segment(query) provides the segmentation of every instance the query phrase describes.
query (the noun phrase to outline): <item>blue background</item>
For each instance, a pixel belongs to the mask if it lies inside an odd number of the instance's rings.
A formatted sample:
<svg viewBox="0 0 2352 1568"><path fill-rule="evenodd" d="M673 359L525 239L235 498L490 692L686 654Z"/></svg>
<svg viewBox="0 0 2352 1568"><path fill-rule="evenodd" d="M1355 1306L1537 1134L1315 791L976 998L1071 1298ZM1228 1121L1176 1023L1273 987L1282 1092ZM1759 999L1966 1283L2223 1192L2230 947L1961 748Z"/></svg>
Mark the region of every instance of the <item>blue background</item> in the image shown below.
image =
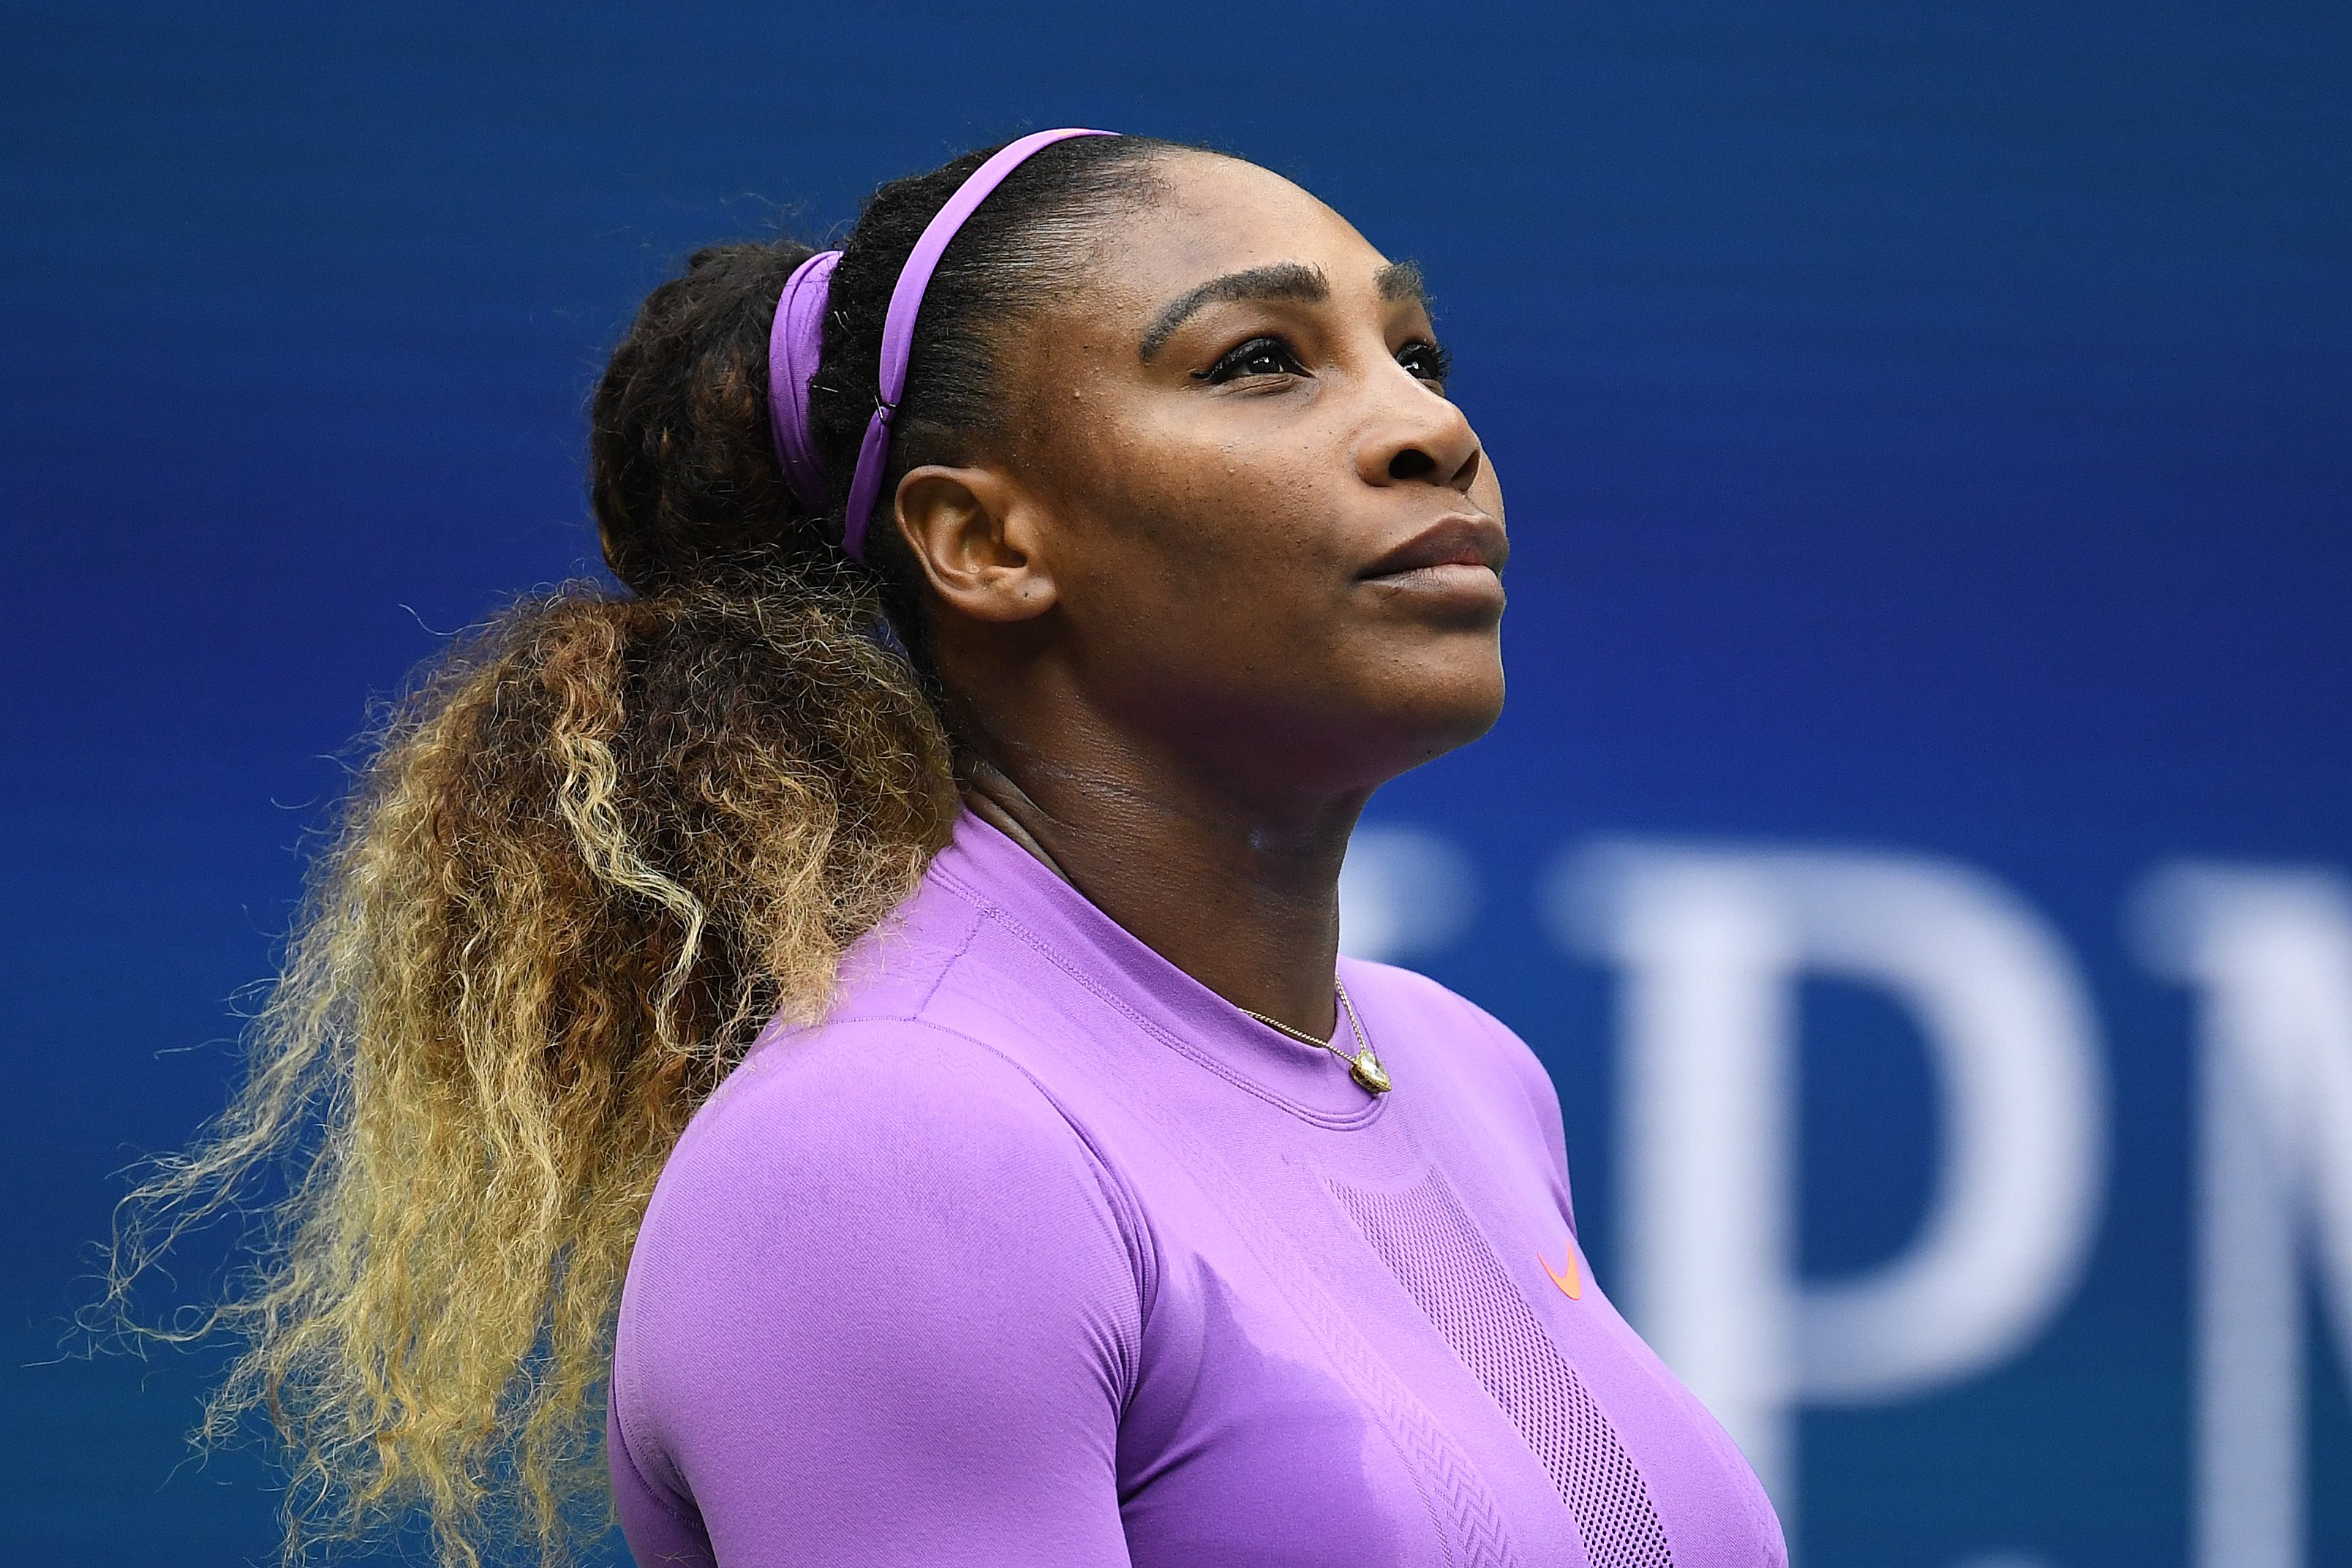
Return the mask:
<svg viewBox="0 0 2352 1568"><path fill-rule="evenodd" d="M874 184L1024 128L1082 122L1211 142L1292 174L1431 277L1468 407L1506 479L1514 535L1508 715L1491 739L1392 787L1375 815L1453 836L1480 872L1475 924L1421 965L1497 1010L1537 1046L1562 1087L1587 1232L1610 1267L1609 975L1560 952L1537 912L1542 870L1561 846L1608 832L1935 851L1989 869L2057 923L2094 986L2113 1085L2116 1163L2087 1282L2022 1359L1951 1392L1885 1409L1804 1417L1806 1565L1941 1564L2009 1550L2069 1568L2185 1562L2189 1436L2189 1010L2130 955L2121 913L2140 875L2168 857L2352 861L2352 11L2322 4L1987 5L670 6L415 5L369 21L295 5L8 6L0 72L0 1027L7 1053L0 1199L0 1539L18 1562L232 1563L268 1554L274 1500L251 1458L182 1462L205 1358L57 1360L124 1163L178 1142L226 1092L236 990L263 976L366 700L506 595L593 565L580 486L583 397L637 298L701 240L844 223ZM1804 1260L1826 1273L1892 1254L1916 1226L1934 1157L1929 1082L1900 1014L1866 992L1806 991ZM2352 1408L2324 1350L2314 1365L2314 1563L2352 1561Z"/></svg>

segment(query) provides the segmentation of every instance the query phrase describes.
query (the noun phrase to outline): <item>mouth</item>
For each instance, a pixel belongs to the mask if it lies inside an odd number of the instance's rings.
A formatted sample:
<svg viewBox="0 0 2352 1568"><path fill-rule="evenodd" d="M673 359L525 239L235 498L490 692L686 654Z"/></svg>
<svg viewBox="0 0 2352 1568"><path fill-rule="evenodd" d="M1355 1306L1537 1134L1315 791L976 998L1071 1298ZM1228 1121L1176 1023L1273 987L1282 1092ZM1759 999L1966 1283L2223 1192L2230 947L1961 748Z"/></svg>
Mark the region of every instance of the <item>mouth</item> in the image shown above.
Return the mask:
<svg viewBox="0 0 2352 1568"><path fill-rule="evenodd" d="M1443 518L1371 563L1360 574L1361 580L1405 588L1457 588L1494 591L1499 588L1499 575L1509 553L1507 538L1499 521L1479 513L1462 513Z"/></svg>

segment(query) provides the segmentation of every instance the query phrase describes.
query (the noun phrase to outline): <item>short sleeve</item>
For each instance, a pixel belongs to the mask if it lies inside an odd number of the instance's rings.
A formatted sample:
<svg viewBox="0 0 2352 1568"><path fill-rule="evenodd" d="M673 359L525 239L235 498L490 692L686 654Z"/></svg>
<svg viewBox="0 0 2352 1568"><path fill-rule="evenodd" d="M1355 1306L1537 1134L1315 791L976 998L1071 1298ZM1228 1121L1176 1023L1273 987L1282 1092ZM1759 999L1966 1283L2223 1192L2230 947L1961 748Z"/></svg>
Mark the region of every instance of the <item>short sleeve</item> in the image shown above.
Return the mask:
<svg viewBox="0 0 2352 1568"><path fill-rule="evenodd" d="M1126 1564L1115 1464L1119 1414L1134 1383L1141 1331L1141 1251L1114 1184L1079 1133L1025 1074L979 1043L913 1022L848 1025L771 1047L745 1064L691 1126L662 1176L631 1262L621 1313L612 1400L612 1468L625 1530L640 1563L670 1561L751 1568L787 1563Z"/></svg>

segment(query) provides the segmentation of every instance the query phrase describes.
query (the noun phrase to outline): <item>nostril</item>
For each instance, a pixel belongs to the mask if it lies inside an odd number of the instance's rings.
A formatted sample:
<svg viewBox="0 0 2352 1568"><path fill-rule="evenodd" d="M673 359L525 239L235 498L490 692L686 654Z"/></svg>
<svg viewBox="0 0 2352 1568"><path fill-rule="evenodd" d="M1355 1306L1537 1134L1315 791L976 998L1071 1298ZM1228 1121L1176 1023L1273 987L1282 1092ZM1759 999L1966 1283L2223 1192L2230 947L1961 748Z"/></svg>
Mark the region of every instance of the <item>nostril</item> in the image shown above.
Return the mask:
<svg viewBox="0 0 2352 1568"><path fill-rule="evenodd" d="M1388 467L1389 477L1395 480L1412 480L1426 478L1436 469L1437 464L1433 457L1416 448L1408 448L1394 456Z"/></svg>

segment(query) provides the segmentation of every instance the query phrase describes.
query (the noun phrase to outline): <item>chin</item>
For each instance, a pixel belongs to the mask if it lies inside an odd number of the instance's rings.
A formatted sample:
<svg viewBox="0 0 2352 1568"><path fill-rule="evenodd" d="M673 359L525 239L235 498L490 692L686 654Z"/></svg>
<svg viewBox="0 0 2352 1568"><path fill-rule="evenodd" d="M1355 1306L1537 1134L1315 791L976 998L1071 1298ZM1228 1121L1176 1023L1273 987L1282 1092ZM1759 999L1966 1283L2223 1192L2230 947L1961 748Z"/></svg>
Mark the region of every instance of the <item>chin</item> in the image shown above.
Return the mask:
<svg viewBox="0 0 2352 1568"><path fill-rule="evenodd" d="M1499 659L1490 658L1476 667L1424 669L1410 688L1383 693L1382 718L1400 738L1403 767L1414 767L1483 737L1498 721L1504 704L1504 680Z"/></svg>

